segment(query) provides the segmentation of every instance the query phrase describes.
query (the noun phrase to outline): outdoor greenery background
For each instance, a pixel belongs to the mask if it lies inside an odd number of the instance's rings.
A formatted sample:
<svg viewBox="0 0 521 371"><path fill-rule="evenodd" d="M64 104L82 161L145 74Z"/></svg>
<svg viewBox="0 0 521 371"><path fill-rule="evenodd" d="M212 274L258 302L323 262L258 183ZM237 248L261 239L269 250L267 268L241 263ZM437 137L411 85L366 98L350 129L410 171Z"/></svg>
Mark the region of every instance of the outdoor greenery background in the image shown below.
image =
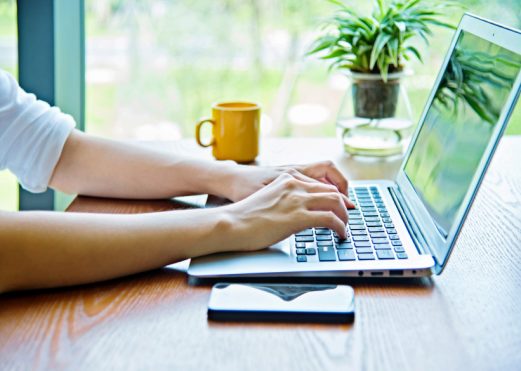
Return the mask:
<svg viewBox="0 0 521 371"><path fill-rule="evenodd" d="M321 24L335 7L324 0L86 0L87 64L86 121L87 131L102 136L123 139L172 140L184 137L193 137L194 123L201 116L208 115L211 103L218 100L237 99L258 101L263 107L263 136L335 136L335 116L348 83L341 73L327 74L326 62L302 56L318 33ZM420 114L451 39L451 30L435 29L430 48L418 43L426 64L412 63L415 75L406 83L416 120ZM521 6L518 0L464 0L460 10L452 10L448 18L456 24L465 10L521 29ZM0 0L0 67L16 74L16 13L15 0ZM17 189L13 177L0 171L0 209L16 209ZM518 106L508 130L508 134L521 134L521 110ZM350 2L361 11L368 12L373 1L355 1Z"/></svg>

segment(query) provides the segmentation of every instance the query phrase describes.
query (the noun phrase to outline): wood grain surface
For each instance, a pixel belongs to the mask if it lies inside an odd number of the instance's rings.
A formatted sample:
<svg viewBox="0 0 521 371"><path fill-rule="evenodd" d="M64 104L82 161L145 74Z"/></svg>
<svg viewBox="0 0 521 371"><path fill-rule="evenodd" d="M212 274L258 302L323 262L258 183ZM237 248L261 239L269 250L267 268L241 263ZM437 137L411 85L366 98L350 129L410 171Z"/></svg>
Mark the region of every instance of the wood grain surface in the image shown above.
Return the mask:
<svg viewBox="0 0 521 371"><path fill-rule="evenodd" d="M65 369L74 370L171 370L517 370L521 369L521 179L521 137L507 137L502 142L448 265L442 275L423 280L388 282L349 281L356 290L356 319L354 325L244 324L216 324L206 321L206 309L210 287L188 287L185 272L187 261L163 269L103 283L72 288L0 295L0 370L29 370ZM278 140L264 141L259 163L266 164L332 159L352 178L392 177L399 165L399 159L390 162L364 161L345 157L334 139ZM182 204L170 200L150 201L109 200L78 197L69 211L126 213L149 212L179 208ZM173 144L162 144L169 150L205 157L210 155L186 140Z"/></svg>

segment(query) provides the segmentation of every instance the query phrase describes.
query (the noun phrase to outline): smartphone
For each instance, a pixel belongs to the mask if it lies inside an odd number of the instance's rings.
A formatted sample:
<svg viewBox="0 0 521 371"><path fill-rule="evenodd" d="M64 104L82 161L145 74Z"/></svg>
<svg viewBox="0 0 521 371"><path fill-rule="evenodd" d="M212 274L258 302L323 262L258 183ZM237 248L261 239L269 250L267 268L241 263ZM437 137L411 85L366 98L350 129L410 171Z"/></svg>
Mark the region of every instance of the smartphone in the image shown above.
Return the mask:
<svg viewBox="0 0 521 371"><path fill-rule="evenodd" d="M218 283L213 286L208 306L208 319L215 321L264 322L307 322L330 323L350 323L354 321L354 291L352 287L347 285L332 285L320 284L316 285L302 284L258 284Z"/></svg>

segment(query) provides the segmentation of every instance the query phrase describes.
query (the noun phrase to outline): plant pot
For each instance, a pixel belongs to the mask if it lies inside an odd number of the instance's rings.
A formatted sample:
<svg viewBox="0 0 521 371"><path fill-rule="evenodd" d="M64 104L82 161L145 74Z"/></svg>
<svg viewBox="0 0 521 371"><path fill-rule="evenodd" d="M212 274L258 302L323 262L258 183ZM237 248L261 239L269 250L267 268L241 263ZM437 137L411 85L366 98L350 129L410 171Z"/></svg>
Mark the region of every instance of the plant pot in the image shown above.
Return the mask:
<svg viewBox="0 0 521 371"><path fill-rule="evenodd" d="M400 78L390 79L386 82L381 79L375 79L359 78L353 73L352 91L354 111L356 117L377 119L394 117L395 116L400 90Z"/></svg>
<svg viewBox="0 0 521 371"><path fill-rule="evenodd" d="M389 74L388 79L385 83L378 74L365 74L349 72L348 76L351 81L351 86L347 90L338 114L337 121L338 133L348 154L361 156L384 157L400 154L407 144L413 127L411 106L403 83L404 77L411 75L410 71L404 71L399 73Z"/></svg>

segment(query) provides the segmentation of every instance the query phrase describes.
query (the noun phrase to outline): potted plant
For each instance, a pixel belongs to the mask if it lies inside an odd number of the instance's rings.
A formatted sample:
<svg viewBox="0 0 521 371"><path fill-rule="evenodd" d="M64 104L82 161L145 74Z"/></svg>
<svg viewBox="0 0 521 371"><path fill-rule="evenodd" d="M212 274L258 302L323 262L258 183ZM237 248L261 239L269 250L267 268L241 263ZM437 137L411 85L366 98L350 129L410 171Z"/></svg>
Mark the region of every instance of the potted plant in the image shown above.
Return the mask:
<svg viewBox="0 0 521 371"><path fill-rule="evenodd" d="M335 14L326 24L327 31L316 40L308 54L325 53L321 59L331 60L330 69L348 70L353 81L352 88L354 115L361 118L378 119L394 117L400 88L400 79L404 75L405 63L414 57L422 61L421 54L412 42L421 37L428 45L428 39L432 32L430 26L455 27L442 20L448 6L454 5L451 1L439 2L420 0L393 0L389 2L377 0L371 15L363 16L340 0L329 0L337 6Z"/></svg>

